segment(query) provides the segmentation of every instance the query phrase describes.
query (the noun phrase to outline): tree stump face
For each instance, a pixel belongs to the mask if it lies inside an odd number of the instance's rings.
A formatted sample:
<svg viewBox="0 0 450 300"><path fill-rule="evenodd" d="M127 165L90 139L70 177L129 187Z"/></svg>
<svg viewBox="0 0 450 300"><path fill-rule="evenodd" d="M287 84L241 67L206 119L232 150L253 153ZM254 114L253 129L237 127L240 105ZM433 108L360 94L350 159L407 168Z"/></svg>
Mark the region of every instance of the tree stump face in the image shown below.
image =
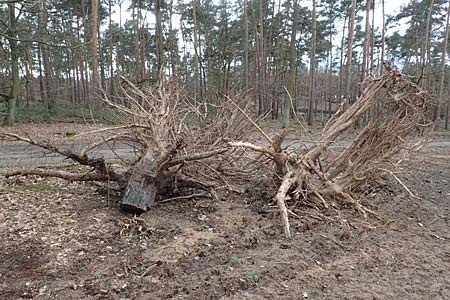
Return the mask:
<svg viewBox="0 0 450 300"><path fill-rule="evenodd" d="M133 168L131 176L130 176L121 201L120 206L123 210L136 213L141 213L146 211L154 204L160 188L159 182L163 183L162 177L165 177L157 173L159 160L157 158L161 156L149 149L145 155Z"/></svg>

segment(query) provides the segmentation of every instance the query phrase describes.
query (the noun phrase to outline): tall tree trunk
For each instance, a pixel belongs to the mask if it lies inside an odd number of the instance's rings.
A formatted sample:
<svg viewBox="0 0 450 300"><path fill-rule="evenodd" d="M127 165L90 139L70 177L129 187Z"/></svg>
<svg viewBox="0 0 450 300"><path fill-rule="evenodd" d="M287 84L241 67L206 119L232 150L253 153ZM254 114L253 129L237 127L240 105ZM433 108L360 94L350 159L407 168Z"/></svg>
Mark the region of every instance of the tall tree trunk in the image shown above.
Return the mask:
<svg viewBox="0 0 450 300"><path fill-rule="evenodd" d="M263 108L261 98L261 91L259 86L260 82L260 54L259 56L260 50L260 39L257 37L258 33L258 22L256 16L256 10L254 4L255 1L251 1L251 6L253 25L253 29L255 37L255 45L253 53L254 53L254 66L253 70L254 78L253 86L255 90L255 103L258 109L258 115L263 114Z"/></svg>
<svg viewBox="0 0 450 300"><path fill-rule="evenodd" d="M421 76L423 80L422 81L422 87L427 90L429 89L429 80L431 76L431 70L428 68L431 66L430 55L431 57L430 42L430 32L431 20L434 2L434 0L430 0L430 1L427 18L426 23L426 27L425 38L423 42L422 57L421 56L422 63L422 67Z"/></svg>
<svg viewBox="0 0 450 300"><path fill-rule="evenodd" d="M278 86L274 83L281 81L279 77L281 77L283 72L282 73L283 66L282 62L284 56L282 50L281 52L283 37L282 39L281 34L277 34L275 42L274 56L274 60L275 68L273 77L272 90L272 102L271 106L272 112L272 119L278 119L279 103L279 98L277 90ZM277 18L275 28L280 28L282 33L286 27L286 22L281 27L281 19L280 15L281 9L281 0L278 0Z"/></svg>
<svg viewBox="0 0 450 300"><path fill-rule="evenodd" d="M68 47L63 50L64 52L66 62L64 68L66 78L65 83L66 81L66 90L69 96L70 100L70 102L74 102L75 100L75 96L74 89L73 87L75 83L72 79L71 73L72 63L72 57L70 49L70 47ZM70 33L71 29L72 28L68 25L71 21L70 17L68 20L64 19L61 20L61 24L62 28L64 28L63 32L64 42L68 45L72 43L69 39L68 34L68 30Z"/></svg>
<svg viewBox="0 0 450 300"><path fill-rule="evenodd" d="M448 80L448 91L446 107L445 120L445 130L448 130L449 126L449 122L450 104L450 80Z"/></svg>
<svg viewBox="0 0 450 300"><path fill-rule="evenodd" d="M155 15L156 21L155 32L156 50L157 68L156 72L157 70L156 76L157 74L158 81L162 79L163 73L162 75L163 65L163 57L162 36L162 31L160 5L160 0L155 0Z"/></svg>
<svg viewBox="0 0 450 300"><path fill-rule="evenodd" d="M294 104L294 99L296 96L296 89L297 57L296 40L298 20L298 2L299 1L295 0L293 4L293 21L289 51L290 52L289 65L290 70L289 77L289 84L288 89L290 97L284 97L283 108L282 128L288 128L290 124L291 100Z"/></svg>
<svg viewBox="0 0 450 300"><path fill-rule="evenodd" d="M328 105L327 109L328 117L331 118L332 114L332 110L333 88L333 41L334 37L333 35L333 31L332 31L334 26L333 22L330 22L328 27L329 41L330 47L328 55L328 61L329 59L328 68L328 91L326 95L328 101ZM329 18L334 20L333 15L334 10L333 7L333 3L330 3L329 8L328 14Z"/></svg>
<svg viewBox="0 0 450 300"><path fill-rule="evenodd" d="M81 4L82 20L84 26L83 31L83 42L80 49L81 57L80 61L83 66L85 82L84 80L84 89L86 92L86 96L85 101L89 106L90 96L90 85L89 83L92 78L92 74L90 74L88 63L90 54L88 54L90 50L88 47L90 41L90 37L91 33L88 27L89 25L87 13L87 0L81 0Z"/></svg>
<svg viewBox="0 0 450 300"><path fill-rule="evenodd" d="M352 4L351 11L349 18L348 34L348 38L347 61L346 68L345 81L344 98L346 102L344 107L345 109L351 99L349 99L350 95L351 71L352 57L353 44L354 32L354 26L356 6L356 0L352 0Z"/></svg>
<svg viewBox="0 0 450 300"><path fill-rule="evenodd" d="M316 64L315 65L316 42L316 37L317 33L316 24L316 0L313 0L312 19L312 33L311 44L310 53L311 51L310 60L310 70L309 91L309 95L308 114L307 118L308 122L308 126L313 124L313 108L315 101L315 70Z"/></svg>
<svg viewBox="0 0 450 300"><path fill-rule="evenodd" d="M139 76L141 75L140 68L140 61L139 56L140 58L139 39L139 19L137 15L138 13L138 7L137 9L138 4L138 0L132 0L132 17L133 29L134 51L134 73L135 79L136 81L140 81L141 77Z"/></svg>
<svg viewBox="0 0 450 300"><path fill-rule="evenodd" d="M77 50L71 50L72 60L72 64L71 68L73 73L74 83L74 95L77 102L77 103L81 103L81 86L80 82L78 66L77 59ZM75 38L73 22L73 17L72 12L69 11L69 25L70 35L71 45L74 49L76 45Z"/></svg>
<svg viewBox="0 0 450 300"><path fill-rule="evenodd" d="M370 27L370 37L371 41L370 50L370 61L368 62L368 66L370 66L367 73L369 75L373 74L374 70L376 70L375 59L375 51L376 47L375 38L375 0L371 0L372 2L372 23Z"/></svg>
<svg viewBox="0 0 450 300"><path fill-rule="evenodd" d="M261 0L259 2L259 32L260 42L259 46L260 54L259 53L260 59L260 65L259 74L260 72L259 80L260 98L262 110L262 114L264 114L268 111L269 107L267 103L265 86L266 80L266 66L265 45L264 22L265 18L264 17L263 1Z"/></svg>
<svg viewBox="0 0 450 300"><path fill-rule="evenodd" d="M339 71L338 90L338 102L341 103L342 99L342 92L344 68L344 46L345 36L345 32L347 21L347 16L345 16L343 24L342 34L340 48L340 60Z"/></svg>
<svg viewBox="0 0 450 300"><path fill-rule="evenodd" d="M33 73L34 69L33 66L32 51L31 47L25 51L26 60L25 61L26 74L27 82L27 108L29 105L29 101L31 102L35 102L34 87L34 83L33 85L34 79Z"/></svg>
<svg viewBox="0 0 450 300"><path fill-rule="evenodd" d="M439 93L437 101L435 108L434 116L435 120L435 130L439 130L440 124L441 103L443 99L444 80L445 76L445 66L447 53L448 41L449 28L450 8L450 3L449 3L446 21L445 29L443 46L441 58L440 68L439 91Z"/></svg>
<svg viewBox="0 0 450 300"><path fill-rule="evenodd" d="M112 21L112 0L108 0L109 21L109 35L110 33L109 40L109 89L109 93L112 97L113 96L115 95L114 86L114 79L113 81L114 76L113 59L113 42Z"/></svg>
<svg viewBox="0 0 450 300"><path fill-rule="evenodd" d="M199 96L200 96L201 91L200 82L200 75L201 77L199 63L198 42L198 27L197 22L196 1L198 0L193 0L192 3L193 12L194 26L194 67L195 71L194 94L194 101L197 101Z"/></svg>
<svg viewBox="0 0 450 300"><path fill-rule="evenodd" d="M169 44L171 73L172 76L177 77L178 75L177 66L177 62L176 58L178 57L178 51L177 53L178 47L176 41L176 33L173 28L172 18L169 18ZM168 12L169 16L173 16L173 0L170 0L169 5L169 10Z"/></svg>
<svg viewBox="0 0 450 300"><path fill-rule="evenodd" d="M101 34L99 28L97 30L98 52L100 61L98 64L100 68L100 78L101 88L104 89L106 88L105 81L105 69L104 60L105 62L103 48L102 44L103 42L101 38Z"/></svg>
<svg viewBox="0 0 450 300"><path fill-rule="evenodd" d="M15 112L20 85L19 70L19 58L17 44L17 31L15 11L15 2L8 2L8 31L7 29L8 36L8 40L10 47L10 55L11 77L11 85L9 94L7 100L8 107L3 124L5 126L10 126L14 125L15 121Z"/></svg>
<svg viewBox="0 0 450 300"><path fill-rule="evenodd" d="M118 70L120 65L120 70L123 74L125 71L124 55L124 51L123 47L124 47L123 43L122 24L122 5L124 0L119 0L119 36L118 38L120 45L118 48L118 58L117 63L118 61L117 68Z"/></svg>
<svg viewBox="0 0 450 300"><path fill-rule="evenodd" d="M384 68L383 64L385 57L385 30L386 32L385 25L386 27L385 20L385 1L383 0L381 0L382 6L382 36L381 55L381 73L383 72L383 68Z"/></svg>
<svg viewBox="0 0 450 300"><path fill-rule="evenodd" d="M94 93L99 86L98 62L97 53L97 39L98 17L98 0L91 0L92 17L91 24L92 40L91 49L92 69L93 87Z"/></svg>
<svg viewBox="0 0 450 300"><path fill-rule="evenodd" d="M85 72L83 55L83 51L84 51L83 47L79 47L77 50L77 54L78 58L80 75L81 85L81 93L83 101L84 102L86 103L87 97L87 93L86 84L87 78L85 78ZM77 14L76 18L77 22L77 34L78 42L81 46L84 42L84 40L82 43L81 38L81 31L80 18Z"/></svg>
<svg viewBox="0 0 450 300"><path fill-rule="evenodd" d="M366 8L365 25L364 40L363 51L363 55L362 70L360 76L360 82L362 83L364 79L367 75L368 56L369 50L369 43L370 21L369 19L371 7L371 1L373 0L366 0ZM363 88L360 84L360 94Z"/></svg>
<svg viewBox="0 0 450 300"><path fill-rule="evenodd" d="M241 80L243 82L245 90L246 89L248 89L249 66L248 44L249 27L248 26L248 0L244 0L244 4L243 23L244 28L243 47L243 68Z"/></svg>
<svg viewBox="0 0 450 300"><path fill-rule="evenodd" d="M46 100L48 110L51 110L53 108L55 99L54 98L54 92L53 94L51 79L52 81L51 74L52 74L49 54L47 42L47 31L46 31L48 19L45 0L41 0L39 3L38 22L39 45L42 57L42 61L43 63L45 80L44 80L46 92Z"/></svg>

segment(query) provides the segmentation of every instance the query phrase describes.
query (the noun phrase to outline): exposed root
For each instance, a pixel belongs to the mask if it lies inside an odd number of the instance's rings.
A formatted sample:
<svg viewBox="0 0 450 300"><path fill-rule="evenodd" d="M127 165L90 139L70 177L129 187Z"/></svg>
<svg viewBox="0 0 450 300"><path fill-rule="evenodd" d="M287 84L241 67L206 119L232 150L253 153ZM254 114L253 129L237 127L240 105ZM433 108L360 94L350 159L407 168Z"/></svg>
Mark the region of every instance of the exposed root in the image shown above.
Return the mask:
<svg viewBox="0 0 450 300"><path fill-rule="evenodd" d="M290 191L294 192L308 198L316 198L322 202L323 206L327 207L327 199L339 199L345 204L349 204L365 216L369 214L377 216L374 212L357 201L354 196L361 184L375 180L383 173L389 173L400 183L411 196L416 197L388 168L392 166L398 154L406 155L412 152L425 134L430 123L427 119L427 94L422 90L405 75L396 70L386 66L385 72L381 77L367 81L365 90L360 99L346 110L339 111L326 126L318 142L303 153L299 154L297 160L292 167L293 171L286 173L274 199L278 205L286 237L290 236L288 219L286 209L285 201ZM354 125L363 123L361 118L365 118L371 113L370 117L366 124L342 150L338 151L330 147L337 140L347 136Z"/></svg>

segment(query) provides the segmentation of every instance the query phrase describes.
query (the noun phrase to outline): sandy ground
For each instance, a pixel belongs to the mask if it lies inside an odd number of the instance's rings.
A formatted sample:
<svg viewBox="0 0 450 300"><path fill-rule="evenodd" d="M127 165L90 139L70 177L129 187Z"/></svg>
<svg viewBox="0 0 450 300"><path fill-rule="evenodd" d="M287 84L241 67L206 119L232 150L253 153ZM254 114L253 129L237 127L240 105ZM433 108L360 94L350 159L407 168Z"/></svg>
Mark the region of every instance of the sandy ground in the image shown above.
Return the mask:
<svg viewBox="0 0 450 300"><path fill-rule="evenodd" d="M220 194L220 200L194 199L162 203L138 217L121 212L117 207L117 199L112 190L104 190L92 185L31 177L0 179L0 299L305 299L450 299L450 147L426 147L413 159L404 163L399 177L418 198L412 197L394 178L388 177L370 185L360 196L363 204L376 211L378 217L365 218L350 208L332 209L322 212L295 202L288 204L297 217L291 216L294 237L289 240L283 237L276 208L272 205L270 193L258 187L248 186L245 193Z"/></svg>

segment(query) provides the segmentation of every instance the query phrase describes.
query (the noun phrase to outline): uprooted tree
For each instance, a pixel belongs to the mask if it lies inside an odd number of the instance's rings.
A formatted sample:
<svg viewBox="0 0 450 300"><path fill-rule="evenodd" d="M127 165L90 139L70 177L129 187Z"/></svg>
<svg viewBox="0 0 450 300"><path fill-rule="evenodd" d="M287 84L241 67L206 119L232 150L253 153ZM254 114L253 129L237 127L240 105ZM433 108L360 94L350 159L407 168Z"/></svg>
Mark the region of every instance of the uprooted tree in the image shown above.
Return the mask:
<svg viewBox="0 0 450 300"><path fill-rule="evenodd" d="M122 192L121 207L134 211L146 211L158 198L171 197L177 193L194 196L194 190L202 190L213 196L219 188L232 189L232 185L243 179L253 180L266 173L272 174L279 190L274 197L279 209L286 237L290 235L287 200L309 201L327 207L339 199L342 203L351 205L364 214L372 212L358 201L357 192L359 187L386 173L390 173L397 179L393 171L403 154L408 154L417 146L429 126L427 118L427 94L400 72L387 66L381 76L364 82L365 89L360 98L344 111L344 104L326 125L319 139L295 149L282 148L282 144L287 132L281 131L271 137L251 118L249 112L250 102L244 97L236 97L237 102L225 96L225 105L192 102L174 82L165 82L154 88L140 88L123 78L122 100L118 101L110 99L104 94L104 102L122 114L123 124L112 128L104 129L103 137L78 152L55 146L51 143L0 130L0 137L32 144L62 155L89 168L89 172L81 173L36 168L12 170L5 176L28 175L52 176L69 180L88 181L115 181ZM127 141L135 148L136 157L132 159L124 157L109 161L92 155L99 146L109 144L114 151L114 142ZM252 128L263 138L254 143L246 141L252 136ZM365 125L355 129L355 123ZM337 141L341 142L340 147L335 147Z"/></svg>

